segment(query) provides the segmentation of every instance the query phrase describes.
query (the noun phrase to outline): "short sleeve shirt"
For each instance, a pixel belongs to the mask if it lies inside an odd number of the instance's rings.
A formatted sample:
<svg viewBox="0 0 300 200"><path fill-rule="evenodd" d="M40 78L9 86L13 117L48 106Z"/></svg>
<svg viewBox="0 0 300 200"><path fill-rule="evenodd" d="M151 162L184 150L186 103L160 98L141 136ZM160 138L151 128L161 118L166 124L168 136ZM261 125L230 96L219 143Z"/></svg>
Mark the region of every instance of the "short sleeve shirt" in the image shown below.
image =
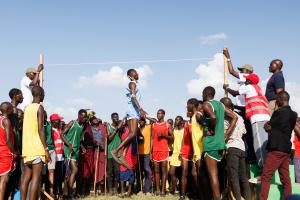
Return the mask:
<svg viewBox="0 0 300 200"><path fill-rule="evenodd" d="M277 96L276 89L280 89L281 88L285 89L285 82L284 77L282 71L273 74L269 80L266 87L266 94L265 92L266 97L268 100L269 101L275 100Z"/></svg>
<svg viewBox="0 0 300 200"><path fill-rule="evenodd" d="M33 81L31 80L26 76L21 80L21 90L24 98L22 104L20 104L20 110L21 108L24 112L24 110L27 105L31 104L33 99L31 89L33 88L30 85L30 83Z"/></svg>

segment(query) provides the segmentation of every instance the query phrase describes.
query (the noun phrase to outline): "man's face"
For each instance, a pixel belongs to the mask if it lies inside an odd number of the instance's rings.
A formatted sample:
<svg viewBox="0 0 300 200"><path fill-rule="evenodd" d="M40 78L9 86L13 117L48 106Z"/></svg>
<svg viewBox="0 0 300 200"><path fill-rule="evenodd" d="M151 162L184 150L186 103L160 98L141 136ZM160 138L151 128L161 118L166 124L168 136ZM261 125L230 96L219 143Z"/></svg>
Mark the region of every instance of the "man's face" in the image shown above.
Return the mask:
<svg viewBox="0 0 300 200"><path fill-rule="evenodd" d="M81 113L78 117L78 119L79 123L83 124L87 122L88 118L86 113Z"/></svg>
<svg viewBox="0 0 300 200"><path fill-rule="evenodd" d="M188 113L192 113L193 111L193 105L188 103L187 102L187 107L186 105L187 111Z"/></svg>
<svg viewBox="0 0 300 200"><path fill-rule="evenodd" d="M241 71L241 73L246 74L252 74L253 72L253 71L246 69L243 68Z"/></svg>
<svg viewBox="0 0 300 200"><path fill-rule="evenodd" d="M24 98L21 92L20 94L16 95L15 98L16 102L18 103L22 103Z"/></svg>
<svg viewBox="0 0 300 200"><path fill-rule="evenodd" d="M114 123L118 123L119 121L119 116L116 114L115 113L112 117L112 122Z"/></svg>
<svg viewBox="0 0 300 200"><path fill-rule="evenodd" d="M35 73L31 72L30 73L26 73L27 77L31 80L33 80L35 76Z"/></svg>
<svg viewBox="0 0 300 200"><path fill-rule="evenodd" d="M179 126L181 123L181 118L179 117L178 116L175 120L175 126Z"/></svg>
<svg viewBox="0 0 300 200"><path fill-rule="evenodd" d="M132 75L135 80L139 80L139 76L137 72L135 70L132 74Z"/></svg>
<svg viewBox="0 0 300 200"><path fill-rule="evenodd" d="M276 61L272 61L270 64L269 68L269 72L273 73L277 70L279 66L277 62L276 64Z"/></svg>
<svg viewBox="0 0 300 200"><path fill-rule="evenodd" d="M164 119L164 113L162 111L158 111L157 114L157 119L160 120Z"/></svg>
<svg viewBox="0 0 300 200"><path fill-rule="evenodd" d="M57 129L58 128L60 127L61 121L62 120L57 120L59 119L56 120L52 120L51 123L53 127Z"/></svg>
<svg viewBox="0 0 300 200"><path fill-rule="evenodd" d="M282 107L283 103L282 98L279 97L279 95L276 99L276 104L278 107Z"/></svg>

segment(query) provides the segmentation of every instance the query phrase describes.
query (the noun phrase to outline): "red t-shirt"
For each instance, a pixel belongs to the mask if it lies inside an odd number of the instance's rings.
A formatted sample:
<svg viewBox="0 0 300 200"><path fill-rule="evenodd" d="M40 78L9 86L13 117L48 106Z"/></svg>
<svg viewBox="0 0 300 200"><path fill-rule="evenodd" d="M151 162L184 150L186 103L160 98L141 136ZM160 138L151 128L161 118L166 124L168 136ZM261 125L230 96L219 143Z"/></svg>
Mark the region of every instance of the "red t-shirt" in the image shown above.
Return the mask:
<svg viewBox="0 0 300 200"><path fill-rule="evenodd" d="M295 133L294 138L294 145L295 149L294 156L296 157L300 157L300 140Z"/></svg>
<svg viewBox="0 0 300 200"><path fill-rule="evenodd" d="M159 139L158 136L159 133L163 134L168 135L169 130L169 126L167 122L163 122L161 123L155 122L152 127L153 135L153 152L159 152L157 151L164 152L168 152L169 151L168 144L168 140L165 138L163 138Z"/></svg>
<svg viewBox="0 0 300 200"><path fill-rule="evenodd" d="M128 147L126 154L126 157L125 158L128 165L130 169L134 169L137 164L137 154L135 154L131 153L133 152L133 146L131 143ZM129 130L126 126L124 134L123 132L121 136L121 141L125 140L125 139L128 135L129 134ZM125 166L121 165L120 166L120 171L125 171L128 169ZM121 151L122 155L123 154L124 148L124 146ZM135 137L134 140L136 140Z"/></svg>
<svg viewBox="0 0 300 200"><path fill-rule="evenodd" d="M192 143L191 139L192 129L192 124L188 122L186 122L184 128L184 133L182 147L181 151L183 155L193 155Z"/></svg>
<svg viewBox="0 0 300 200"><path fill-rule="evenodd" d="M0 115L0 155L3 156L11 156L12 154L9 149L6 142L6 135L5 130L2 123L4 118L6 117L4 117ZM14 133L11 128L10 137L10 139L13 147L14 143Z"/></svg>

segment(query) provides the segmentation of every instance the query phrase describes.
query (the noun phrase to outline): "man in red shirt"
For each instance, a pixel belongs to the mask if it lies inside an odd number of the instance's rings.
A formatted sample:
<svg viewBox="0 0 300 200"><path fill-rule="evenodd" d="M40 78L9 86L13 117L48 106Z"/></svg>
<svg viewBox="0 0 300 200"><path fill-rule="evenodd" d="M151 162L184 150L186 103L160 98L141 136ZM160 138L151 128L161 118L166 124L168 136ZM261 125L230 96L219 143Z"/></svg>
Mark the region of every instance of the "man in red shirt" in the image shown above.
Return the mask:
<svg viewBox="0 0 300 200"><path fill-rule="evenodd" d="M294 165L295 177L295 181L296 183L300 183L300 132L294 131L295 132L294 139L294 145L295 149L294 156ZM295 128L299 130L300 130L300 118L297 118L296 126Z"/></svg>
<svg viewBox="0 0 300 200"><path fill-rule="evenodd" d="M169 154L168 141L173 141L173 130L171 125L164 121L165 113L164 109L160 109L157 113L157 117L158 121L153 124L152 129L152 147L151 145L152 153L152 158L154 162L155 179L156 191L156 195L165 195L166 191L166 183L168 171L168 162ZM160 190L160 180L162 176L162 190ZM159 174L161 170L162 174Z"/></svg>

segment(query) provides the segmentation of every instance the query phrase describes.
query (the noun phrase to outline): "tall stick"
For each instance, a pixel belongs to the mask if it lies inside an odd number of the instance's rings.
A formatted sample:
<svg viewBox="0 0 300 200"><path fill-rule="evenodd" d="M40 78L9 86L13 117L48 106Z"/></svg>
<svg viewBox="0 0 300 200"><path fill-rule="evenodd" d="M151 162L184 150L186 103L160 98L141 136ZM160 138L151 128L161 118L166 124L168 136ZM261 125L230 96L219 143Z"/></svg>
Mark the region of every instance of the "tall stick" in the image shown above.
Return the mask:
<svg viewBox="0 0 300 200"><path fill-rule="evenodd" d="M96 154L97 152L96 159L95 171L94 180L94 195L96 198L96 189L97 179L96 181L97 177L98 169L99 156L100 150L99 151L99 146L97 146Z"/></svg>
<svg viewBox="0 0 300 200"><path fill-rule="evenodd" d="M44 82L43 77L43 70L42 70L39 75L39 86L43 88L43 80ZM42 54L40 54L40 59L39 57L40 61L41 62L39 63L44 65L44 55Z"/></svg>
<svg viewBox="0 0 300 200"><path fill-rule="evenodd" d="M105 165L104 170L105 168L104 173L105 171L104 176L104 188L105 194L106 196L107 186L107 179L106 181L107 177L107 136L106 134L105 141L105 154L104 152L105 159L105 164L104 162Z"/></svg>
<svg viewBox="0 0 300 200"><path fill-rule="evenodd" d="M224 62L224 84L228 84L228 63L227 62L228 58L224 55L223 54ZM225 97L228 97L228 93L229 92L225 91ZM224 50L227 49L226 45L225 47L224 45Z"/></svg>
<svg viewBox="0 0 300 200"><path fill-rule="evenodd" d="M139 156L139 146L138 141L136 136L137 149L137 153L138 165L139 174L140 188L141 192L143 192L143 186L141 185L143 185L141 173L140 159Z"/></svg>

